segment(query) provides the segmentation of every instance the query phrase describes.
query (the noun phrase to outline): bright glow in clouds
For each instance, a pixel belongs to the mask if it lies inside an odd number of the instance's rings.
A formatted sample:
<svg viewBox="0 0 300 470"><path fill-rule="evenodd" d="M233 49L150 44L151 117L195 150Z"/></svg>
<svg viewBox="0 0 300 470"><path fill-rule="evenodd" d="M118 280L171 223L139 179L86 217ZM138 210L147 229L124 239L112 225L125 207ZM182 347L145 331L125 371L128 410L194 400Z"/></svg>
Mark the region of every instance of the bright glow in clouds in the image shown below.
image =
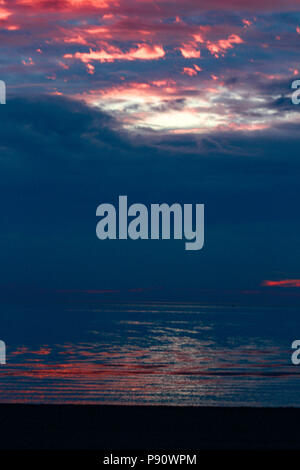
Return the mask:
<svg viewBox="0 0 300 470"><path fill-rule="evenodd" d="M190 111L172 111L164 113L158 113L151 116L145 119L144 124L149 127L159 130L170 129L168 130L177 129L190 129L197 128L201 129L201 127L206 129L216 124L215 121L213 125L214 116L204 115L198 115Z"/></svg>
<svg viewBox="0 0 300 470"><path fill-rule="evenodd" d="M184 44L183 46L179 48L184 58L200 58L201 53L194 44Z"/></svg>
<svg viewBox="0 0 300 470"><path fill-rule="evenodd" d="M232 90L225 86L223 82L214 76L207 79L200 80L198 75L190 74L196 69L192 68L181 72L183 79L181 83L168 79L146 83L136 83L126 84L102 90L95 90L78 96L91 105L98 106L105 111L115 114L117 118L121 119L125 127L130 130L149 128L158 132L206 133L213 130L226 131L256 131L265 129L277 122L300 122L300 116L297 110L288 114L283 117L273 109L268 109L268 99L261 97L249 96L247 89L239 88ZM257 113L250 118L247 114L243 115L243 110L245 106L255 107ZM185 80L193 82L187 85ZM235 113L231 112L234 107Z"/></svg>
<svg viewBox="0 0 300 470"><path fill-rule="evenodd" d="M7 20L12 13L6 9L0 7L0 20Z"/></svg>

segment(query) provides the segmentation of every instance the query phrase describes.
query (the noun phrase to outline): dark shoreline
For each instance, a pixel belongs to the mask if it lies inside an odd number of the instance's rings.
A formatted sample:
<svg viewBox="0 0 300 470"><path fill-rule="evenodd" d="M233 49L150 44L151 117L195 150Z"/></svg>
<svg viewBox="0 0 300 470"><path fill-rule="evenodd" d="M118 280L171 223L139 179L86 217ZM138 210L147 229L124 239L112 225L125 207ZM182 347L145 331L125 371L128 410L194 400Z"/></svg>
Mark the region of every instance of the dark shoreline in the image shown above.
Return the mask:
<svg viewBox="0 0 300 470"><path fill-rule="evenodd" d="M0 449L92 449L96 450L133 449L151 450L182 449L196 450L215 449L300 449L300 408L249 408L138 406L76 405L40 405L0 404L0 413L1 432L0 439Z"/></svg>

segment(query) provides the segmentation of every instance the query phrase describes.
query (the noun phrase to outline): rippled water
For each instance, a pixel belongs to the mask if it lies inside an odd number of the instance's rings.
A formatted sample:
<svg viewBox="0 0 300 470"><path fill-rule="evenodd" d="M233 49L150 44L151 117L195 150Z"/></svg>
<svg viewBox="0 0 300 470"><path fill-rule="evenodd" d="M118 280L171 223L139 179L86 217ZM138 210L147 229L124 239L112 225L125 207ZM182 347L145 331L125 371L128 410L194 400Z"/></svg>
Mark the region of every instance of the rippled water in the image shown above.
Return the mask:
<svg viewBox="0 0 300 470"><path fill-rule="evenodd" d="M300 313L298 309L221 307L208 307L194 304L162 303L140 303L136 304L105 304L93 309L72 309L42 308L38 310L14 311L3 309L0 322L1 330L0 336L7 344L7 366L0 366L0 402L143 404L199 405L300 406L300 368L291 364L291 342L300 337Z"/></svg>

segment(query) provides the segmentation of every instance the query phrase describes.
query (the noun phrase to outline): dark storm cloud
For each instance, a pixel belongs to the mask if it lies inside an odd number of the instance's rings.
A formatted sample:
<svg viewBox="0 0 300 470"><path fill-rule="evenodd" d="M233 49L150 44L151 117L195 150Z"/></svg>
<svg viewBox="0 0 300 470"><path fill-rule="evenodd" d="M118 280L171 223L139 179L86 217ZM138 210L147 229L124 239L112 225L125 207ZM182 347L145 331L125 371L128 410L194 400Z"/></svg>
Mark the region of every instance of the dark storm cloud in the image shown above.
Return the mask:
<svg viewBox="0 0 300 470"><path fill-rule="evenodd" d="M5 248L1 254L1 283L33 284L42 289L127 289L139 287L152 287L208 289L231 288L257 288L263 279L274 279L274 273L279 270L287 278L297 278L299 248L296 234L299 230L298 213L299 177L300 167L298 156L299 137L297 127L278 127L277 132L235 133L212 134L205 136L160 136L155 134L128 136L112 118L83 104L57 97L44 97L37 99L16 99L1 108L1 159L2 243ZM117 203L117 197L122 194L128 195L130 203L179 202L197 202L206 204L206 241L204 249L194 254L186 253L180 242L151 241L147 242L101 242L95 237L96 207L103 202Z"/></svg>

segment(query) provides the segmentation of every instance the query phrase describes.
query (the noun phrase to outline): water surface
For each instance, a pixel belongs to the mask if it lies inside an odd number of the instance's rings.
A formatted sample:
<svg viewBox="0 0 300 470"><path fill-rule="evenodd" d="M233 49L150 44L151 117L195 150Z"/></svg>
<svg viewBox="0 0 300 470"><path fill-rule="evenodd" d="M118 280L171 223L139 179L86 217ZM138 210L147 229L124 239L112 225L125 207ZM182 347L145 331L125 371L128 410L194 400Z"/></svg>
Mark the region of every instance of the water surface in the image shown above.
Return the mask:
<svg viewBox="0 0 300 470"><path fill-rule="evenodd" d="M127 304L106 304L93 308L62 308L42 306L38 309L17 310L3 309L1 316L1 337L7 344L7 366L0 366L0 402L41 403L138 404L198 405L223 406L300 406L300 368L291 364L291 342L300 336L299 308L275 308L216 307L185 303L131 303Z"/></svg>

